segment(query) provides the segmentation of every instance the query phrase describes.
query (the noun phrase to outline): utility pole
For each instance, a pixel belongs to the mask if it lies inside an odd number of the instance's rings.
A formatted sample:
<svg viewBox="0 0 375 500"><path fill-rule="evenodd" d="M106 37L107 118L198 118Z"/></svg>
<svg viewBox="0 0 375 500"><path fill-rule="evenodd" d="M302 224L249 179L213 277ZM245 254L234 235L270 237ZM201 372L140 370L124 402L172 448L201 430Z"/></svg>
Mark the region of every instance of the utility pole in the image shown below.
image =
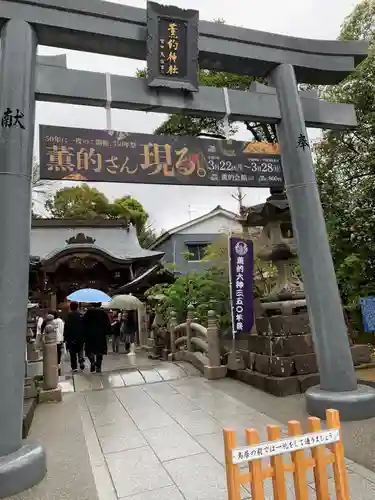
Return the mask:
<svg viewBox="0 0 375 500"><path fill-rule="evenodd" d="M191 221L191 217L192 211L190 203L188 206L188 213L189 221Z"/></svg>
<svg viewBox="0 0 375 500"><path fill-rule="evenodd" d="M192 219L192 214L193 212L197 212L197 210L193 208L192 207L189 203L188 208L188 213L189 221L193 220Z"/></svg>
<svg viewBox="0 0 375 500"><path fill-rule="evenodd" d="M238 187L237 190L237 194L232 194L231 196L238 202L239 206L239 215L242 211L243 207L243 201L246 196L246 194L243 194L241 187Z"/></svg>

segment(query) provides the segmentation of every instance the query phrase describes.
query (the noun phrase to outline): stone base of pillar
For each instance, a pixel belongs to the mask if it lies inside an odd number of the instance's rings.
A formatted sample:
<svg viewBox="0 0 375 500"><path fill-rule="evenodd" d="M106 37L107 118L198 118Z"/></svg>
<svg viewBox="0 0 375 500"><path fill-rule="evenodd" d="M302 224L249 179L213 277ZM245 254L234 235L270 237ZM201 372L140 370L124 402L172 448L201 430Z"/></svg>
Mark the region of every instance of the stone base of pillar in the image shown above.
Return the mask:
<svg viewBox="0 0 375 500"><path fill-rule="evenodd" d="M60 387L57 387L59 388L48 390L41 390L39 393L38 398L38 402L40 403L53 402L61 402L62 400L62 392Z"/></svg>
<svg viewBox="0 0 375 500"><path fill-rule="evenodd" d="M225 378L227 374L227 366L224 365L212 367L205 364L204 369L204 375L207 379L211 380L215 380L223 378Z"/></svg>
<svg viewBox="0 0 375 500"><path fill-rule="evenodd" d="M232 352L228 357L228 368L230 376L278 397L282 397L302 393L320 383L317 362L307 312L295 310L293 314L284 314L266 317L256 317L257 334L248 336L248 355L242 358L247 361L245 369L232 368L231 360ZM372 360L369 345L354 345L350 347L354 366L368 363ZM273 304L269 302L268 307Z"/></svg>
<svg viewBox="0 0 375 500"><path fill-rule="evenodd" d="M240 353L231 351L228 356L227 361L227 366L229 370L241 370L245 369L245 363L243 358Z"/></svg>
<svg viewBox="0 0 375 500"><path fill-rule="evenodd" d="M363 385L358 385L357 389L353 391L337 392L333 392L321 390L319 386L312 387L306 391L305 395L306 401L306 407L307 411L310 415L325 419L326 409L335 409L339 411L340 415L340 420L345 421L356 421L368 419L375 416L375 389L371 387Z"/></svg>
<svg viewBox="0 0 375 500"><path fill-rule="evenodd" d="M0 458L0 498L5 498L16 494L32 487L39 483L44 477L47 471L46 464L46 456L44 448L40 443L36 443L29 441L24 441L20 449L13 453Z"/></svg>
<svg viewBox="0 0 375 500"><path fill-rule="evenodd" d="M168 356L168 361L172 362L175 361L175 353L169 353Z"/></svg>

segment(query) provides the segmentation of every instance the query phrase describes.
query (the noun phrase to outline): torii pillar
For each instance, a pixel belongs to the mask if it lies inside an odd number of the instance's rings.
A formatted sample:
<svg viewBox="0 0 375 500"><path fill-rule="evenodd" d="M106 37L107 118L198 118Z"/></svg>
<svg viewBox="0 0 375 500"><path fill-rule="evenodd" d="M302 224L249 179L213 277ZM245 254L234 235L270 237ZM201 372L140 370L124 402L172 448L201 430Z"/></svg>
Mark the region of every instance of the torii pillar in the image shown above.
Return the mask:
<svg viewBox="0 0 375 500"><path fill-rule="evenodd" d="M282 156L285 188L289 203L293 225L298 245L299 256L308 306L313 339L320 375L320 386L309 388L305 395L307 410L312 415L325 419L325 410L331 408L339 410L342 420L359 420L373 417L375 413L375 389L364 385L358 385L350 350L346 325L332 258L309 145L305 122L293 66L289 64L281 64L275 68L269 76L270 84L276 88L281 114L281 120L277 127L278 138Z"/></svg>
<svg viewBox="0 0 375 500"><path fill-rule="evenodd" d="M22 440L23 400L25 361L25 329L27 322L28 284L30 248L31 204L31 183L35 109L35 73L37 38L33 28L24 21L15 19L7 22L1 30L0 92L0 120L6 112L7 119L0 122L0 213L1 240L0 251L0 436L0 498L4 498L31 487L42 480L46 472L46 458L44 449L41 444ZM14 117L17 113L21 122L16 122Z"/></svg>

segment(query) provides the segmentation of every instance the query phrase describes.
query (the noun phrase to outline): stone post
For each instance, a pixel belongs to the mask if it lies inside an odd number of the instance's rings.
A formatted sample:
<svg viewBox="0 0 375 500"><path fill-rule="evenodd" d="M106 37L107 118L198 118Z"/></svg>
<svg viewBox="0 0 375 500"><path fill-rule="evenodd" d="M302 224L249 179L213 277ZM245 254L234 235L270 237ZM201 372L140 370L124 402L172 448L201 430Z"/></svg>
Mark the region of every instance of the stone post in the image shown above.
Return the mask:
<svg viewBox="0 0 375 500"><path fill-rule="evenodd" d="M169 326L170 342L171 352L168 356L168 360L170 361L174 361L176 350L176 346L175 342L176 340L175 329L177 325L177 315L175 311L171 311L170 316Z"/></svg>
<svg viewBox="0 0 375 500"><path fill-rule="evenodd" d="M211 310L208 313L208 324L207 328L208 346L208 351L209 365L204 366L204 376L209 379L218 379L226 377L227 371L227 367L221 364L220 345L217 320L215 311Z"/></svg>
<svg viewBox="0 0 375 500"><path fill-rule="evenodd" d="M146 316L146 308L144 304L142 304L142 305L138 310L137 319L138 317L139 344L143 349L147 344L147 337Z"/></svg>
<svg viewBox="0 0 375 500"><path fill-rule="evenodd" d="M52 310L56 310L57 308L57 296L55 292L54 291L51 295L51 303L50 301L51 308Z"/></svg>
<svg viewBox="0 0 375 500"><path fill-rule="evenodd" d="M57 358L56 335L56 331L54 325L52 324L53 316L49 315L47 317L47 323L45 330L45 336L43 354L43 389L39 395L39 402L60 402L62 399L62 395L61 390L58 386L58 369Z"/></svg>
<svg viewBox="0 0 375 500"><path fill-rule="evenodd" d="M276 127L281 150L286 193L288 198L295 235L298 245L299 257L307 299L313 339L320 375L320 386L310 388L306 393L307 412L324 419L327 408L339 409L341 420L357 420L373 417L375 413L375 389L367 386L358 386L349 345L346 327L323 215L302 108L293 66L289 64L281 64L274 69L269 78L270 84L276 88L282 119Z"/></svg>
<svg viewBox="0 0 375 500"><path fill-rule="evenodd" d="M187 344L187 349L188 353L193 351L191 341L192 333L191 324L194 320L195 314L194 307L191 303L187 308L186 330Z"/></svg>
<svg viewBox="0 0 375 500"><path fill-rule="evenodd" d="M0 84L0 119L2 123L0 130L0 293L1 298L0 305L0 498L11 496L40 482L46 473L46 459L44 450L41 444L22 440L23 402L25 367L25 334L27 321L28 288L30 245L31 196L32 155L33 149L35 110L35 70L37 41L34 29L27 23L19 19L11 19L2 25L1 36Z"/></svg>

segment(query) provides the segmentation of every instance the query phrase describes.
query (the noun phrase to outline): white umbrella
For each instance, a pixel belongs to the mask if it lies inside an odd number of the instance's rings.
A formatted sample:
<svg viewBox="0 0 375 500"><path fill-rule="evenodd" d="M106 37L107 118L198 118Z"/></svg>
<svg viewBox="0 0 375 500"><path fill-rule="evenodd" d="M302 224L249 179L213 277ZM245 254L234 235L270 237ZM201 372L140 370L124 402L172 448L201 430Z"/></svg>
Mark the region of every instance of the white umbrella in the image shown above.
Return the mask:
<svg viewBox="0 0 375 500"><path fill-rule="evenodd" d="M110 305L111 309L124 310L137 310L143 307L143 305L141 301L134 296L129 294L125 295L119 295L114 297L110 303Z"/></svg>

